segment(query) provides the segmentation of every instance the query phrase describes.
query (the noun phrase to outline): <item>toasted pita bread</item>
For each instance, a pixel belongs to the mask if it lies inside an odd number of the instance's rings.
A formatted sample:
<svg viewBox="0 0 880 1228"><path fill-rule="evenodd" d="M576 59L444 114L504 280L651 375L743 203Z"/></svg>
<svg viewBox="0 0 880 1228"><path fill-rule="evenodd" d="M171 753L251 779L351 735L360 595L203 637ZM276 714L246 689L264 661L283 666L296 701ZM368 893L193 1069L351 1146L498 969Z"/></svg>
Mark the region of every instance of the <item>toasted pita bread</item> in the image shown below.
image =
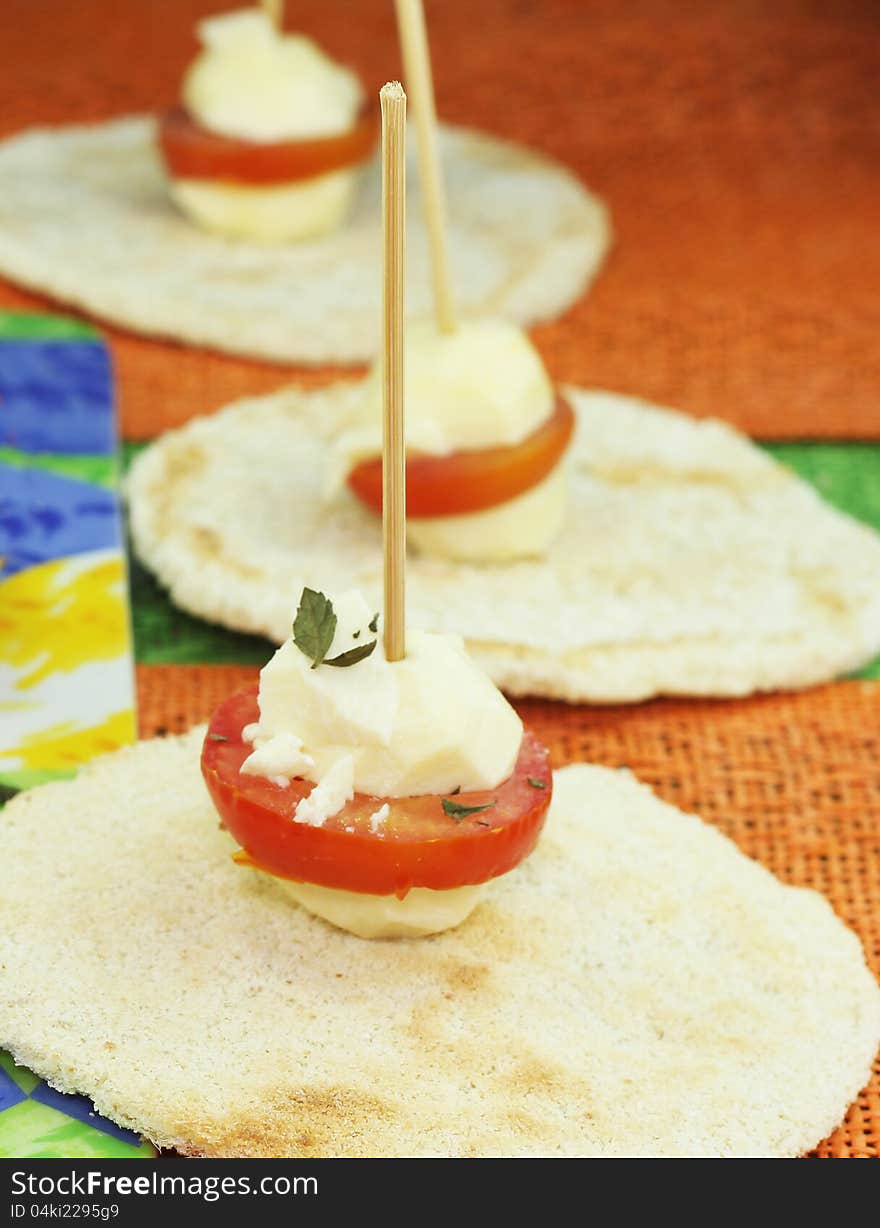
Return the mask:
<svg viewBox="0 0 880 1228"><path fill-rule="evenodd" d="M617 395L568 389L579 422L572 451L570 501L566 528L542 560L481 567L410 555L407 576L408 616L415 625L459 633L499 686L514 694L535 694L575 701L635 701L660 693L728 696L815 684L866 663L880 648L880 537L822 502L817 493L724 423L692 419ZM242 402L163 437L136 459L128 484L134 547L182 607L207 619L284 641L303 582L329 592L356 586L381 603L381 524L344 490L327 503L324 490L330 442L339 435L358 396L356 384L341 384L314 394L292 389Z"/></svg>
<svg viewBox="0 0 880 1228"><path fill-rule="evenodd" d="M865 966L859 943L814 891L785 887L715 830L663 803L628 773L581 765L558 772L552 810L537 852L514 872L490 885L485 900L463 926L431 939L364 942L299 911L269 877L235 866L198 772L200 730L182 738L146 742L96 761L75 781L45 786L14 799L0 819L4 888L0 902L0 1044L56 1086L89 1094L100 1112L168 1147L207 1156L558 1155L798 1155L830 1133L865 1080L880 1036L880 993Z"/></svg>
<svg viewBox="0 0 880 1228"><path fill-rule="evenodd" d="M139 116L97 125L31 131L0 144L0 273L25 286L139 332L275 361L352 362L368 359L378 350L381 271L379 172L375 162L365 168L356 205L347 226L323 240L281 246L230 241L199 231L170 204L154 143L154 121ZM522 147L467 130L444 127L440 136L450 201L449 250L461 312L504 314L524 324L555 316L579 298L600 266L610 240L606 208L561 166ZM418 194L418 173L410 166L407 302L412 315L432 311L427 239Z"/></svg>

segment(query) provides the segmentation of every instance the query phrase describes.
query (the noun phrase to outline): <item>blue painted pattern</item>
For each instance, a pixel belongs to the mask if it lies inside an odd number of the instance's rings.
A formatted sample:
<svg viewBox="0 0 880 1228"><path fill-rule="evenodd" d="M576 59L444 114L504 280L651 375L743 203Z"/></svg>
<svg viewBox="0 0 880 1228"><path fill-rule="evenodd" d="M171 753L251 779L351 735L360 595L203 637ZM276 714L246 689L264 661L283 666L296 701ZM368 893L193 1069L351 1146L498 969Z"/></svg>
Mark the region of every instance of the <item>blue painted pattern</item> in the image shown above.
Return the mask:
<svg viewBox="0 0 880 1228"><path fill-rule="evenodd" d="M83 1096L63 1093L42 1082L30 1092L30 1098L95 1128L123 1142L136 1146L140 1143L139 1135L119 1126L96 1113L91 1101Z"/></svg>
<svg viewBox="0 0 880 1228"><path fill-rule="evenodd" d="M106 348L100 341L4 340L0 348L0 446L14 447L24 451L72 454L111 455L115 447L110 359Z"/></svg>
<svg viewBox="0 0 880 1228"><path fill-rule="evenodd" d="M0 464L0 577L55 559L98 549L120 546L122 540L117 498L113 491L40 469L21 469Z"/></svg>
<svg viewBox="0 0 880 1228"><path fill-rule="evenodd" d="M0 1066L0 1113L27 1098L25 1093L11 1077Z"/></svg>

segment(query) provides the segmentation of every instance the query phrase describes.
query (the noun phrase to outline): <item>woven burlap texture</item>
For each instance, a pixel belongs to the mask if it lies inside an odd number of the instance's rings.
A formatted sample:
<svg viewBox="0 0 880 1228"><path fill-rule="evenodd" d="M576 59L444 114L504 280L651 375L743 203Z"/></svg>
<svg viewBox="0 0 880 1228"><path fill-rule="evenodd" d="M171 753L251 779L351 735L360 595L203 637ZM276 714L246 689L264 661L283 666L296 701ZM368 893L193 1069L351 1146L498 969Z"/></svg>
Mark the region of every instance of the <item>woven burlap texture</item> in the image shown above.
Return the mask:
<svg viewBox="0 0 880 1228"><path fill-rule="evenodd" d="M427 0L440 112L445 116L532 144L567 163L610 203L619 244L592 294L563 318L535 332L555 379L628 392L695 413L722 415L757 437L880 437L880 353L874 343L880 324L880 247L875 242L874 206L880 187L876 142L880 45L871 0L828 6L783 0L766 7L721 0L680 11L663 0L636 0L623 8L612 0L545 0L540 4ZM5 69L0 79L0 136L40 123L66 123L153 109L171 102L194 47L193 20L241 0L157 0L127 7L123 21L113 0L92 0L85 5L5 0L0 17ZM125 435L140 439L245 394L262 393L300 374L145 341L112 331ZM288 20L360 70L370 90L401 71L389 0L352 0L344 5L288 5ZM0 286L0 306L47 307L43 301ZM309 385L334 374L306 374Z"/></svg>
<svg viewBox="0 0 880 1228"><path fill-rule="evenodd" d="M516 703L524 719L550 747L555 767L581 759L611 766L627 766L674 805L695 812L733 838L743 851L761 861L784 881L815 888L826 895L842 919L860 934L871 969L880 976L880 741L880 684L848 681L800 694L753 698L738 703L659 701L639 706L577 708L538 700ZM141 736L181 732L205 718L229 692L255 681L258 671L250 666L139 666L136 675ZM851 1109L844 1124L813 1153L821 1157L880 1157L880 1066L876 1066L873 1078Z"/></svg>

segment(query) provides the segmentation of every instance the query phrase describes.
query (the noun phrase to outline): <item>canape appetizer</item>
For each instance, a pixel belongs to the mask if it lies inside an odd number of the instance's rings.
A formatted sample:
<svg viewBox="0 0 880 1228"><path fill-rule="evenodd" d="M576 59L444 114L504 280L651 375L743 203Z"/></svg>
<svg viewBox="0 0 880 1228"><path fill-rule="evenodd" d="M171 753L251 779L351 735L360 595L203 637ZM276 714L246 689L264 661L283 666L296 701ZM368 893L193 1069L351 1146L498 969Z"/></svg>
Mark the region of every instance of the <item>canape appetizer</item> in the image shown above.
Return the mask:
<svg viewBox="0 0 880 1228"><path fill-rule="evenodd" d="M253 7L202 21L197 28L203 48L184 76L181 104L167 112L160 121L159 144L169 177L169 193L184 212L201 227L226 235L264 240L294 240L319 236L339 227L350 208L357 183L359 165L372 153L376 138L376 124L355 73L331 60L316 44L304 36L281 33L263 10Z"/></svg>
<svg viewBox="0 0 880 1228"><path fill-rule="evenodd" d="M498 318L461 321L453 332L443 332L432 322L418 322L407 329L405 349L407 436L407 535L409 543L424 553L465 561L502 561L544 553L562 527L566 503L565 455L574 429L574 412L553 386L537 351L520 327ZM381 418L382 372L378 362L368 376L352 427L340 439L333 459L335 488L343 478L355 496L378 513L382 506Z"/></svg>
<svg viewBox="0 0 880 1228"><path fill-rule="evenodd" d="M474 910L486 882L513 869L531 852L539 836L553 790L547 751L523 726L514 709L468 656L459 637L408 631L406 657L392 663L386 659L376 618L359 593L350 591L333 600L305 588L293 625L293 634L261 672L259 686L235 694L215 712L203 745L202 772L225 829L243 846L235 861L274 876L298 903L332 923L365 938L431 934L459 924Z"/></svg>

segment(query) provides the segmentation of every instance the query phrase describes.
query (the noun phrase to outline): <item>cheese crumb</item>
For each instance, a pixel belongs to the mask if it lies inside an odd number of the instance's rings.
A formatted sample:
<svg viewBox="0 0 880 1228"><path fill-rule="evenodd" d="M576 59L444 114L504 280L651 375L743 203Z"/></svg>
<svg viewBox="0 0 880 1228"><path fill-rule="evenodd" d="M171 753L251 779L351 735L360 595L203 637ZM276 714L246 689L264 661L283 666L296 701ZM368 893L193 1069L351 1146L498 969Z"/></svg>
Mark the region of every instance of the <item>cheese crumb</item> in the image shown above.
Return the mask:
<svg viewBox="0 0 880 1228"><path fill-rule="evenodd" d="M301 776L314 768L314 760L303 751L302 740L294 733L284 731L266 739L255 735L247 739L247 731L259 728L251 724L243 730L242 739L255 743L255 749L243 763L241 769L242 774L266 776L274 783L288 784L291 778Z"/></svg>
<svg viewBox="0 0 880 1228"><path fill-rule="evenodd" d="M371 833L379 835L379 829L386 821L390 813L390 808L388 803L384 803L379 809L372 814L369 821Z"/></svg>
<svg viewBox="0 0 880 1228"><path fill-rule="evenodd" d="M354 761L352 755L346 755L336 761L307 797L303 798L297 806L294 817L297 822L312 826L322 826L327 819L338 813L354 795Z"/></svg>

